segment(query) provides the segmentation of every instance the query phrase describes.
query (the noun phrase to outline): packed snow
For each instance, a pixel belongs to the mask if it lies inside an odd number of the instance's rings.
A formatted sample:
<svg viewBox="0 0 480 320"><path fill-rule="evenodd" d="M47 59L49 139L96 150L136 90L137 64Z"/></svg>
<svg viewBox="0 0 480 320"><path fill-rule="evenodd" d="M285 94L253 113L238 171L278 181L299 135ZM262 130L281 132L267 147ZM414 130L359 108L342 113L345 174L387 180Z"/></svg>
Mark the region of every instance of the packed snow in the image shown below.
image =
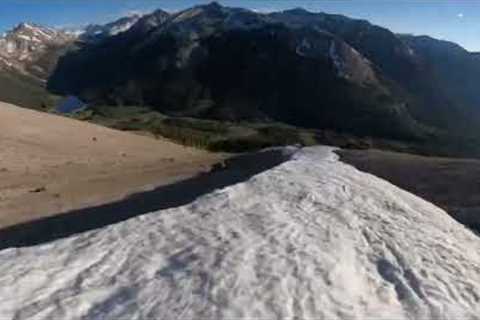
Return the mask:
<svg viewBox="0 0 480 320"><path fill-rule="evenodd" d="M147 214L107 227L35 247L12 249L0 251L0 319L277 319L281 318L330 319L480 319L480 239L435 206L384 181L340 162L329 146L301 149L289 161L240 183L208 194L185 206Z"/></svg>

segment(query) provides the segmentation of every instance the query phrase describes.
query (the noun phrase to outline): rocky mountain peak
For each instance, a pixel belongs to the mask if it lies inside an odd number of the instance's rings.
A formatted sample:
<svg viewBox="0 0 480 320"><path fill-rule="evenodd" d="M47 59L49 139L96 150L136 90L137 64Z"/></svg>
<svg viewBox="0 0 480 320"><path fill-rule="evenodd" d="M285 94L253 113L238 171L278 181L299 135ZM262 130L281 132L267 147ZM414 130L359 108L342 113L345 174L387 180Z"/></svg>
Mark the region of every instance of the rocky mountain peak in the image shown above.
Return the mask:
<svg viewBox="0 0 480 320"><path fill-rule="evenodd" d="M13 69L25 74L35 74L37 77L46 72L41 67L35 66L36 71L29 70L33 63L42 57L45 53L53 48L62 46L74 40L74 36L62 31L32 23L28 23L24 22L19 24L0 38L0 69L3 68Z"/></svg>
<svg viewBox="0 0 480 320"><path fill-rule="evenodd" d="M46 46L56 44L63 43L69 40L72 40L72 36L64 32L51 28L30 23L21 23L5 34L4 36L0 37L0 55L15 55L29 53L41 49Z"/></svg>
<svg viewBox="0 0 480 320"><path fill-rule="evenodd" d="M161 25L170 17L169 13L163 10L159 9L150 14L145 15L140 18L129 30L133 33L139 32L144 33L149 31Z"/></svg>
<svg viewBox="0 0 480 320"><path fill-rule="evenodd" d="M133 26L140 20L142 16L137 14L124 17L110 23L104 25L100 25L96 24L87 26L82 34L81 33L80 39L86 41L96 41L104 39L108 37L113 36L118 34L129 30Z"/></svg>
<svg viewBox="0 0 480 320"><path fill-rule="evenodd" d="M224 7L216 1L213 1L208 4L203 6L205 8L211 10L220 10Z"/></svg>
<svg viewBox="0 0 480 320"><path fill-rule="evenodd" d="M283 11L284 14L301 15L309 15L313 14L309 11L301 7L295 7L297 8L288 9Z"/></svg>
<svg viewBox="0 0 480 320"><path fill-rule="evenodd" d="M28 23L24 22L19 24L10 31L7 32L3 38L8 41L13 41L32 44L36 43L40 45L41 44L45 44L61 42L71 39L71 36L70 36L64 32L48 27L39 25L32 23Z"/></svg>

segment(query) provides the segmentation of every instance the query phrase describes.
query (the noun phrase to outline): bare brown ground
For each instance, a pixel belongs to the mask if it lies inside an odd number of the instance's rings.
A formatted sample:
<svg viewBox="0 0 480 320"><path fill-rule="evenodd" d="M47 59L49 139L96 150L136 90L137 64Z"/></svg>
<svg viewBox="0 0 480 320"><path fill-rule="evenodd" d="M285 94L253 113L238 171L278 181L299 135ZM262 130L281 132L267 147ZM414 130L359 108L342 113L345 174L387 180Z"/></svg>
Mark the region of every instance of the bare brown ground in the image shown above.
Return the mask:
<svg viewBox="0 0 480 320"><path fill-rule="evenodd" d="M139 191L147 190L193 176L208 169L226 156L214 154L177 145L170 142L114 130L87 123L25 109L0 102L0 228L34 220L64 212L114 201Z"/></svg>
<svg viewBox="0 0 480 320"><path fill-rule="evenodd" d="M340 156L341 160L354 166L360 170L374 174L444 209L454 218L473 229L480 232L480 159L460 159L420 156L408 154L376 150L342 150L337 152Z"/></svg>

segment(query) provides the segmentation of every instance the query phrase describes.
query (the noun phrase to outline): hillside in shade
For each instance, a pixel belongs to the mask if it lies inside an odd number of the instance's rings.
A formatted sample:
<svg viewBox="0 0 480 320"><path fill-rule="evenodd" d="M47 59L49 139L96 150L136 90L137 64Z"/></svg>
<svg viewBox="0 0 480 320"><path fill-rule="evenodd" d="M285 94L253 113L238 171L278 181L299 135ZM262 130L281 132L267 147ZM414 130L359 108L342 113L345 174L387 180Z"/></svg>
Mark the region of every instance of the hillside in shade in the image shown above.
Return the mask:
<svg viewBox="0 0 480 320"><path fill-rule="evenodd" d="M75 94L92 103L114 105L145 105L168 114L227 120L279 121L304 127L330 129L362 135L407 140L429 139L432 134L456 137L476 134L480 116L475 86L480 63L475 56L457 45L429 38L395 34L388 30L365 21L332 14L314 13L299 9L263 14L237 8L230 8L213 3L170 14L160 10L142 17L127 31L95 43L86 44L79 50L63 56L49 81L49 89L62 94Z"/></svg>
<svg viewBox="0 0 480 320"><path fill-rule="evenodd" d="M290 25L274 15L264 15L241 9L223 7L214 3L209 5L195 7L175 14L168 14L160 10L141 19L127 31L64 56L49 81L49 88L55 92L75 94L92 103L120 105L146 105L165 113L223 120L235 120L280 121L295 125L314 128L326 128L368 135L413 139L423 135L425 131L411 116L405 100L395 94L396 88L370 60L340 36L327 30L318 30L313 24L299 27Z"/></svg>

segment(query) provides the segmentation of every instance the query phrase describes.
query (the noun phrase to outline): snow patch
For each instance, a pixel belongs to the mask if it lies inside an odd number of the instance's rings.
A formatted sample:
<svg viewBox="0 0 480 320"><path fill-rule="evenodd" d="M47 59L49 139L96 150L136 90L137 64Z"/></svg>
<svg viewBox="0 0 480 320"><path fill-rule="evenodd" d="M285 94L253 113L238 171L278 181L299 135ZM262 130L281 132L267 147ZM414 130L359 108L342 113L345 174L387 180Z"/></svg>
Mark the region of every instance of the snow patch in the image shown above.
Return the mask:
<svg viewBox="0 0 480 320"><path fill-rule="evenodd" d="M113 36L129 30L138 20L139 19L132 21L131 21L122 25L113 26L109 32L109 35Z"/></svg>
<svg viewBox="0 0 480 320"><path fill-rule="evenodd" d="M329 55L335 66L337 71L337 76L342 77L347 77L347 73L345 69L344 63L339 54L338 54L336 42L333 40L330 45L329 51Z"/></svg>
<svg viewBox="0 0 480 320"><path fill-rule="evenodd" d="M480 319L480 241L476 236L435 206L374 176L359 171L340 162L330 147L314 147L300 151L284 164L255 176L249 180L205 195L189 205L147 214L107 227L35 247L3 250L0 254L0 318L35 319L121 319L153 318L158 319L271 319L275 318L330 319Z"/></svg>

